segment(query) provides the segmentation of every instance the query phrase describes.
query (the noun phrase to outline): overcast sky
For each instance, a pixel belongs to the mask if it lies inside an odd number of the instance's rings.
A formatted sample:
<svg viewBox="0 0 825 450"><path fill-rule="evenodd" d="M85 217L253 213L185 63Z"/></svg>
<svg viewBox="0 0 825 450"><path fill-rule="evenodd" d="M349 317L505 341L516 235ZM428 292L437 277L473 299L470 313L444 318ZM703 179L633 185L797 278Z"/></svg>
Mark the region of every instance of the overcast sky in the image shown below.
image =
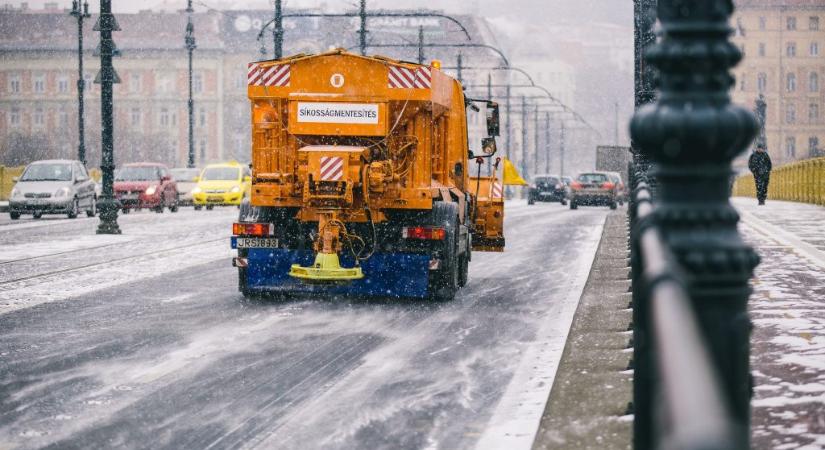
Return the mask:
<svg viewBox="0 0 825 450"><path fill-rule="evenodd" d="M440 0L367 0L368 7L405 8L416 8L425 5L429 8L442 10L455 13L464 12L476 12L490 18L501 15L520 17L529 22L571 20L606 21L621 24L632 24L632 8L627 7L628 0ZM186 8L186 0L113 0L114 12L135 12L141 9L165 9L172 10ZM273 4L272 0L250 0L246 1L226 0L193 0L197 8L211 7L222 9L268 8ZM284 0L284 7L315 7L324 6L328 10L342 10L356 8L359 0ZM33 9L41 9L44 3L55 2L65 7L71 6L71 0L32 0L25 2ZM19 7L22 1L14 1L0 0L0 4ZM99 1L91 0L90 9L96 12L99 8Z"/></svg>

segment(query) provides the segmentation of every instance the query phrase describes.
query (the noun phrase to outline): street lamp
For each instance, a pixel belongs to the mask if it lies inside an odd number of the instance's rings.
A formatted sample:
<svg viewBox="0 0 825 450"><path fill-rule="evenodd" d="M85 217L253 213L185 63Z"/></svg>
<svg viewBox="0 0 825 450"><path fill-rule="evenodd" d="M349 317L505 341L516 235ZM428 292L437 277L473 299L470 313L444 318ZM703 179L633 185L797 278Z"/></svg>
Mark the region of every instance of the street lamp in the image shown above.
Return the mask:
<svg viewBox="0 0 825 450"><path fill-rule="evenodd" d="M188 145L188 155L187 168L195 168L194 133L194 113L193 90L193 52L196 47L194 32L194 27L192 21L192 0L188 0L188 6L186 11L188 14L188 21L186 26L185 43L185 47L188 52L188 136L189 140Z"/></svg>
<svg viewBox="0 0 825 450"><path fill-rule="evenodd" d="M100 0L100 15L94 29L100 32L100 42L99 51L101 67L95 82L101 84L102 158L101 168L102 174L102 199L99 203L100 215L100 222L97 230L97 234L120 234L121 231L117 223L117 213L120 206L118 201L114 198L113 187L114 158L113 151L114 142L113 129L113 84L121 82L112 64L112 57L118 52L112 37L112 31L119 31L120 27L111 11L111 0Z"/></svg>
<svg viewBox="0 0 825 450"><path fill-rule="evenodd" d="M83 1L82 10L79 1L73 0L70 15L76 18L78 23L78 78L77 82L78 98L78 134L79 138L78 151L78 158L85 167L86 164L86 156L84 132L84 94L85 84L83 74L83 20L92 16L88 13L88 1Z"/></svg>

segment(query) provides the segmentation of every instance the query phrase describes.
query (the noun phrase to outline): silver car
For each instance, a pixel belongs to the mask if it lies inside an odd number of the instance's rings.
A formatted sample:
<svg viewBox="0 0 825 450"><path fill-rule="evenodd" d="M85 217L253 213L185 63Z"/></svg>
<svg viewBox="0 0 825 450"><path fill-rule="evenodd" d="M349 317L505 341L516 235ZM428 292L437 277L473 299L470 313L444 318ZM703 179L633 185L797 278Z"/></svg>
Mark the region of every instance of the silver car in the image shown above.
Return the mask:
<svg viewBox="0 0 825 450"><path fill-rule="evenodd" d="M177 187L179 195L178 205L183 206L192 206L194 203L192 195L192 189L194 189L197 184L200 173L200 169L196 168L173 168L170 171L174 180L177 182Z"/></svg>
<svg viewBox="0 0 825 450"><path fill-rule="evenodd" d="M14 220L19 219L22 214L32 214L36 220L44 214L65 214L70 218L76 218L81 211L85 211L90 218L96 214L96 183L92 180L83 164L75 160L44 160L29 164L19 178L11 193L9 201L9 210L10 218Z"/></svg>

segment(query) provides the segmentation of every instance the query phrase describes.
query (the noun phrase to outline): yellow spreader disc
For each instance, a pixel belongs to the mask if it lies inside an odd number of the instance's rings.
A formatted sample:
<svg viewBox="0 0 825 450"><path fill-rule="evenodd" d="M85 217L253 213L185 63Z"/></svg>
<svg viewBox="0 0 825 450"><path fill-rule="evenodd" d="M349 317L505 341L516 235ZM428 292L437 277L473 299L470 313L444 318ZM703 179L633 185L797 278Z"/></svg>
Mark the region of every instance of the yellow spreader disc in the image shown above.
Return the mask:
<svg viewBox="0 0 825 450"><path fill-rule="evenodd" d="M317 253L314 266L306 267L295 264L290 267L289 275L293 277L312 282L332 282L349 281L363 278L364 276L360 267L348 268L344 268L340 266L338 255L334 253Z"/></svg>

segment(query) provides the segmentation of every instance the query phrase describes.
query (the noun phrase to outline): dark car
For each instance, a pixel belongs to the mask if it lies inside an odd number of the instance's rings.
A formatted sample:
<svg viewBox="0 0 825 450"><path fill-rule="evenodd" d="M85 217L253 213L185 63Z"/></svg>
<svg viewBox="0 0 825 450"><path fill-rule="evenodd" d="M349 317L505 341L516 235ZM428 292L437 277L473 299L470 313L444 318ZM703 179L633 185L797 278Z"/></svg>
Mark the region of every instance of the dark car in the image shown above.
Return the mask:
<svg viewBox="0 0 825 450"><path fill-rule="evenodd" d="M171 176L169 170L165 165L156 163L131 163L121 167L115 174L114 187L115 196L120 201L124 214L133 209L149 208L161 214L164 208L168 208L172 212L178 212L178 193L176 183Z"/></svg>
<svg viewBox="0 0 825 450"><path fill-rule="evenodd" d="M586 205L597 206L599 205L608 206L612 209L617 209L617 194L615 184L609 177L607 173L601 172L586 172L578 175L571 184L570 205L570 209L576 209L580 205Z"/></svg>
<svg viewBox="0 0 825 450"><path fill-rule="evenodd" d="M627 191L626 185L624 184L620 173L616 172L603 172L607 174L611 181L615 184L616 196L617 201L619 205L623 205L624 201L628 201L629 195Z"/></svg>
<svg viewBox="0 0 825 450"><path fill-rule="evenodd" d="M528 204L533 205L536 201L547 202L559 202L565 206L567 202L566 187L559 176L555 175L537 175L530 186L528 196Z"/></svg>

